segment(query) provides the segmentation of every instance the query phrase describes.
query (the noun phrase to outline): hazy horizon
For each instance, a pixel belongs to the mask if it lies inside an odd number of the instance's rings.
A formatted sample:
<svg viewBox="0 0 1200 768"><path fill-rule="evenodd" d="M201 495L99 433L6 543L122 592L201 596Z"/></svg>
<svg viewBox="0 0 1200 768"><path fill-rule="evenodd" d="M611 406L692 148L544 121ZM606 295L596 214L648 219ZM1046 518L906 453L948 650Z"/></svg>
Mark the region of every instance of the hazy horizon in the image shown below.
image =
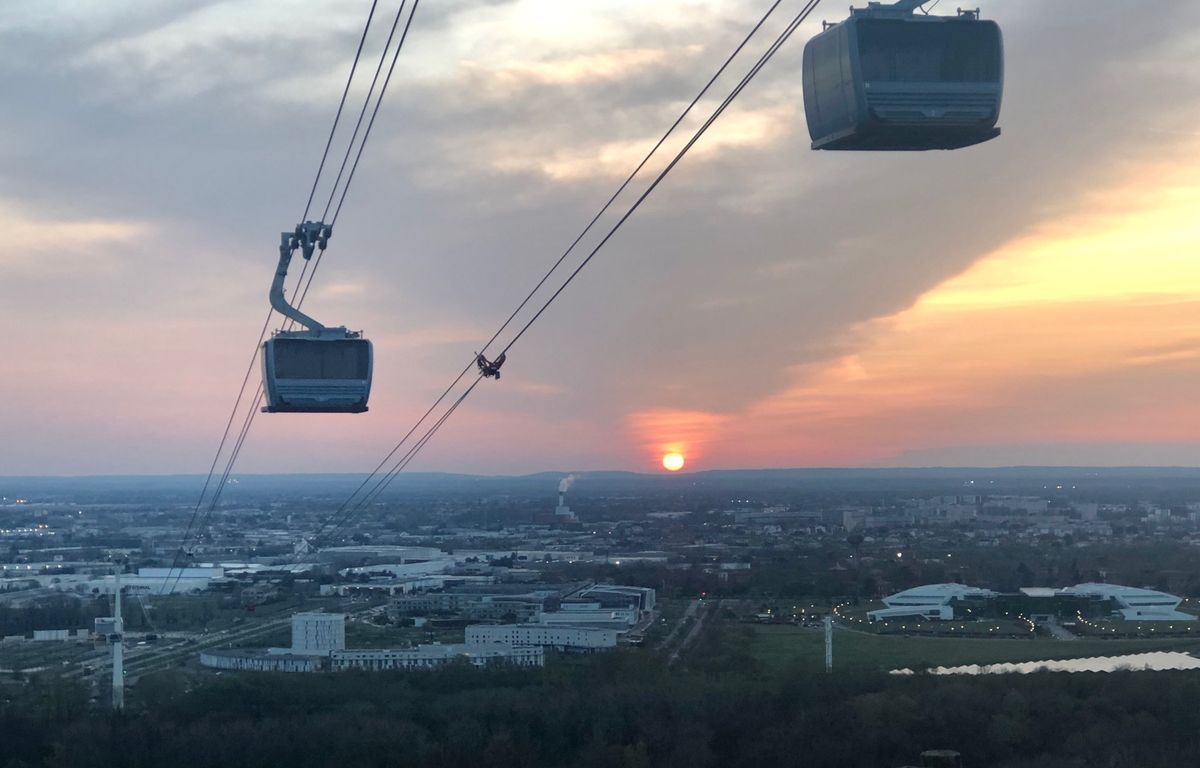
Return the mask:
<svg viewBox="0 0 1200 768"><path fill-rule="evenodd" d="M585 480L588 476L629 475L644 477L680 478L708 474L803 473L918 474L985 472L1089 472L1106 473L1200 472L1200 467L1180 465L1036 465L955 466L845 466L708 468L667 473L660 470L647 471L597 468L543 469L517 473L486 473L428 470L405 472L397 476L397 481L407 477L460 477L516 480L529 478L573 476ZM163 473L45 474L0 475L0 481L28 479L42 480L133 479L141 478L203 480L206 476L204 472ZM368 471L356 472L236 472L231 474L230 481L248 478L358 478L370 476Z"/></svg>

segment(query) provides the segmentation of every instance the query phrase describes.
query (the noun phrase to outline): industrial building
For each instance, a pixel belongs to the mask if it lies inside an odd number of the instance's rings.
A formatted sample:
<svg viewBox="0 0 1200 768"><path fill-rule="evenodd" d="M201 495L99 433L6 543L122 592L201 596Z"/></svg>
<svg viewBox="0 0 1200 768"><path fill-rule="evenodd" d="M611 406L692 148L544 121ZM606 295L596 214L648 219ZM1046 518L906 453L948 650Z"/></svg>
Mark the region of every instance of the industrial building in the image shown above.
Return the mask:
<svg viewBox="0 0 1200 768"><path fill-rule="evenodd" d="M541 612L557 610L562 601L586 587L585 581L565 584L484 584L462 583L438 592L427 592L395 596L390 603L390 613L394 616L426 615L431 613L456 614L472 620L493 619L501 620L511 613L515 621L535 621Z"/></svg>
<svg viewBox="0 0 1200 768"><path fill-rule="evenodd" d="M606 627L623 631L636 624L639 618L639 613L636 608L604 608L598 603L565 603L560 606L560 611L543 613L540 618L541 624L602 627Z"/></svg>
<svg viewBox="0 0 1200 768"><path fill-rule="evenodd" d="M126 593L163 594L185 594L207 590L212 582L224 578L224 569L220 567L198 567L176 568L143 567L138 569L137 576L125 574L121 576L121 586ZM115 591L116 579L112 574L99 579L66 583L59 588L110 595Z"/></svg>
<svg viewBox="0 0 1200 768"><path fill-rule="evenodd" d="M395 563L387 563L346 568L339 571L340 576L366 576L371 577L401 579L432 576L442 574L455 567L456 563L455 559L451 557L440 557L417 562Z"/></svg>
<svg viewBox="0 0 1200 768"><path fill-rule="evenodd" d="M595 651L616 647L620 632L615 629L537 624L509 624L505 625L472 625L465 628L466 643L504 643L514 646L534 646L551 647L561 650Z"/></svg>
<svg viewBox="0 0 1200 768"><path fill-rule="evenodd" d="M632 607L642 612L652 611L656 603L656 591L652 588L627 586L608 584L597 584L583 590L574 596L581 600L598 602L604 608Z"/></svg>
<svg viewBox="0 0 1200 768"><path fill-rule="evenodd" d="M1110 584L1088 583L1059 589L1045 588L1025 588L1016 594L1004 594L960 584L938 584L915 587L884 598L885 608L867 612L869 622L910 617L945 621L967 618L985 618L1012 615L1073 617L1079 615L1094 617L1110 616L1139 621L1196 621L1198 616L1177 610L1183 599L1161 591Z"/></svg>
<svg viewBox="0 0 1200 768"><path fill-rule="evenodd" d="M529 621L537 619L547 602L546 595L531 593L515 595L448 592L435 592L410 595L397 596L390 602L390 611L395 616L422 615L431 613L460 614L465 618L476 620L494 619L498 620Z"/></svg>
<svg viewBox="0 0 1200 768"><path fill-rule="evenodd" d="M322 548L316 557L321 562L331 564L337 567L346 567L385 563L394 564L404 564L436 560L445 557L445 553L436 548L416 546L372 545L353 545Z"/></svg>
<svg viewBox="0 0 1200 768"><path fill-rule="evenodd" d="M626 632L655 607L655 590L651 588L581 582L565 584L462 584L444 591L393 596L389 610L393 617L445 614L470 621L495 621L512 623L605 629Z"/></svg>
<svg viewBox="0 0 1200 768"><path fill-rule="evenodd" d="M89 639L89 633L87 629L54 629L52 630L34 630L32 634L32 640L40 642L48 641L53 642L82 641Z"/></svg>
<svg viewBox="0 0 1200 768"><path fill-rule="evenodd" d="M496 664L505 664L525 667L544 666L544 649L539 646L517 647L504 643L491 642L477 643L469 642L462 644L437 644L421 645L411 649L372 649L335 651L331 655L331 668L335 671L358 669L373 671L404 669L433 669L455 663L465 663L478 667Z"/></svg>

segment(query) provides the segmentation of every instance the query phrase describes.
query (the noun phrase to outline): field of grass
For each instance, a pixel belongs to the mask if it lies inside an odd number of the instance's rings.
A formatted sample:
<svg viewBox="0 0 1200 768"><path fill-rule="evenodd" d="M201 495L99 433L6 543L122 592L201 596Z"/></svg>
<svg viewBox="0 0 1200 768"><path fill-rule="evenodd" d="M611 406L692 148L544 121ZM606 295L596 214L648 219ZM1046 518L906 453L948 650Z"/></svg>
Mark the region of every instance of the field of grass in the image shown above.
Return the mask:
<svg viewBox="0 0 1200 768"><path fill-rule="evenodd" d="M1200 638L1200 622L1136 621L1128 621L1121 619L1106 618L1102 619L1076 620L1073 632L1085 636L1119 638L1146 638L1165 637Z"/></svg>
<svg viewBox="0 0 1200 768"><path fill-rule="evenodd" d="M1106 656L1161 650L1200 651L1200 639L1150 639L1116 640L1082 639L1071 643L1038 636L1027 639L1005 639L884 636L857 632L839 628L834 635L834 667L885 670L900 668L922 669L929 667ZM824 637L820 630L773 625L755 627L750 653L770 670L781 671L792 668L821 669L824 663Z"/></svg>
<svg viewBox="0 0 1200 768"><path fill-rule="evenodd" d="M917 617L907 617L878 622L870 622L866 616L869 611L887 607L880 601L873 601L856 607L845 606L834 610L834 614L841 623L852 629L868 633L940 636L971 636L1001 638L1025 638L1031 634L1029 625L1026 621L1015 618L995 618L987 620L943 621L927 621Z"/></svg>

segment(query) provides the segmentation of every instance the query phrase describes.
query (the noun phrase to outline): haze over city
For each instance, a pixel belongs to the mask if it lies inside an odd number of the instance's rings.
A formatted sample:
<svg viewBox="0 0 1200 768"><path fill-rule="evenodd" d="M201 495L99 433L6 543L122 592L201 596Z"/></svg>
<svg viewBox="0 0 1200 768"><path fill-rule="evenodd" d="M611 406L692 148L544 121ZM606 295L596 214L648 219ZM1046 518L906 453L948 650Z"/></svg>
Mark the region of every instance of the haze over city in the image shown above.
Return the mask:
<svg viewBox="0 0 1200 768"><path fill-rule="evenodd" d="M497 473L579 468L660 471L663 453L680 451L691 469L850 465L1191 465L1200 460L1195 382L1198 342L1197 106L1200 5L1179 0L1155 4L1152 24L1115 0L1056 1L1015 0L979 4L1005 28L1004 137L958 153L810 153L801 93L801 44L788 45L513 353L499 382L485 382L415 462L413 469ZM0 66L7 74L0 194L6 245L0 259L0 301L8 327L0 347L9 374L0 380L0 470L4 474L202 473L209 463L263 316L278 236L298 215L362 24L361 2L15 2L0 20ZM357 416L272 416L258 419L237 466L243 472L366 471L401 436L557 256L744 34L756 2L501 2L424 4L309 304L322 318L365 330L376 346L371 412ZM800 29L805 39L843 13L825 8Z"/></svg>

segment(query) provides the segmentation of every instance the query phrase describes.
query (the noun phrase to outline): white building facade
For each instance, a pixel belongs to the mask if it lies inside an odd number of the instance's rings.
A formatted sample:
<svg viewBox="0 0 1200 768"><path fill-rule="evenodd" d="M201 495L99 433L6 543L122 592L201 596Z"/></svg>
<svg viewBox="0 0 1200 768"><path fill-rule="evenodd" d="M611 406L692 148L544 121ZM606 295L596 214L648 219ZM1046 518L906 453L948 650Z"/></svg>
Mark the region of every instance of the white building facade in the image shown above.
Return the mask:
<svg viewBox="0 0 1200 768"><path fill-rule="evenodd" d="M329 655L333 651L339 651L345 649L345 616L341 614L310 612L294 614L292 618L292 641L291 652L295 654L321 656Z"/></svg>
<svg viewBox="0 0 1200 768"><path fill-rule="evenodd" d="M874 621L910 617L937 620L952 620L954 616L953 602L967 598L988 598L995 597L996 593L986 589L977 588L955 583L946 583L916 587L882 598L886 608L868 612L868 621Z"/></svg>
<svg viewBox="0 0 1200 768"><path fill-rule="evenodd" d="M1059 594L1084 596L1112 600L1116 613L1126 620L1133 621L1196 621L1198 616L1177 610L1183 598L1156 590L1101 583L1085 583L1059 590Z"/></svg>
<svg viewBox="0 0 1200 768"><path fill-rule="evenodd" d="M356 669L375 671L406 669L434 669L458 662L477 667L499 664L505 664L524 667L540 667L544 665L544 649L540 647L516 647L502 643L478 643L469 642L462 644L439 644L421 645L411 649L383 649L339 650L331 654L331 669L336 672Z"/></svg>
<svg viewBox="0 0 1200 768"><path fill-rule="evenodd" d="M244 649L246 650L206 651L200 654L200 662L202 666L218 669L240 671L309 673L321 671L324 659L314 656L300 656L283 653L273 653L262 650Z"/></svg>
<svg viewBox="0 0 1200 768"><path fill-rule="evenodd" d="M466 643L504 643L515 646L546 646L564 650L568 649L594 651L616 647L619 634L617 630L611 629L540 624L511 624L507 625L470 625L465 629Z"/></svg>

